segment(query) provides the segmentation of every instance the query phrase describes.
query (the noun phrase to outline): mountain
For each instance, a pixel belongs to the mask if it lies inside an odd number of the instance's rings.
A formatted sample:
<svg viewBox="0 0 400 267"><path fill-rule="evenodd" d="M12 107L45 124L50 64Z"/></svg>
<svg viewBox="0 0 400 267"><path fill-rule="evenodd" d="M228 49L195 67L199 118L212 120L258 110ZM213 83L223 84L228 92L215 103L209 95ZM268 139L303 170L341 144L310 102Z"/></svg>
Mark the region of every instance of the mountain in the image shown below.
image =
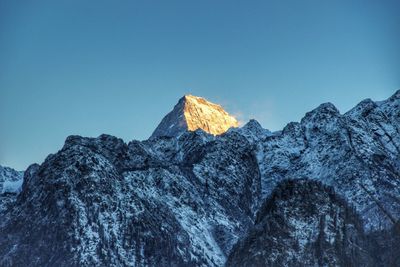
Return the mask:
<svg viewBox="0 0 400 267"><path fill-rule="evenodd" d="M8 167L4 167L0 165L0 213L7 208L7 207L11 202L15 201L17 194L20 192L22 184L23 172L17 171L13 169Z"/></svg>
<svg viewBox="0 0 400 267"><path fill-rule="evenodd" d="M304 178L315 179L332 186L361 214L366 230L386 229L393 225L393 217L400 218L400 91L397 91L394 95L385 101L375 102L369 99L363 101L342 116L332 103L323 104L310 112L298 123L289 123L283 130L271 136L267 136L257 144L256 152L262 178L262 186L263 198L267 197L276 185L282 180Z"/></svg>
<svg viewBox="0 0 400 267"><path fill-rule="evenodd" d="M260 209L255 224L246 237L238 242L233 249L227 262L226 266L323 266L375 266L373 259L369 254L367 238L364 233L361 220L355 211L339 196L335 193L332 187L328 187L317 181L302 179L283 181L276 187Z"/></svg>
<svg viewBox="0 0 400 267"><path fill-rule="evenodd" d="M263 129L255 119L240 128L226 126L220 134L206 132L219 127L222 120L208 120L210 105L190 104L195 107L187 108L190 96L185 96L163 120L149 140L125 142L117 137L102 135L96 138L69 136L61 150L48 156L41 165L31 165L25 172L21 191L0 213L0 266L208 266L241 265L241 260L251 260L259 252L265 262L273 258L272 253L293 259L286 266L298 266L304 260L318 266L358 266L372 262L377 266L396 266L399 239L397 234L400 215L400 151L400 91L384 101L365 100L343 115L330 103L323 104L311 111L298 123L290 123L281 131L273 132ZM286 238L275 242L269 235ZM186 119L185 109L190 110L190 119ZM283 226L275 231L268 225ZM356 245L366 253L361 254Z"/></svg>
<svg viewBox="0 0 400 267"><path fill-rule="evenodd" d="M161 122L152 134L152 138L160 136L177 136L187 131L194 131L198 129L201 129L208 133L215 135L219 135L226 132L230 127L238 127L238 122L234 117L230 115L219 105L209 102L203 98L190 95L186 95L181 98L175 106L173 110L164 117Z"/></svg>
<svg viewBox="0 0 400 267"><path fill-rule="evenodd" d="M115 137L103 135L98 138L68 137L63 148L58 153L49 156L41 166L33 165L25 173L23 188L13 208L4 215L5 219L0 224L0 266L7 266L83 266L103 265L124 266L222 266L231 248L252 224L260 194L260 178L256 160L246 139L237 133L231 133L216 139L202 131L186 132L178 138L164 137L143 142L133 141L128 144Z"/></svg>

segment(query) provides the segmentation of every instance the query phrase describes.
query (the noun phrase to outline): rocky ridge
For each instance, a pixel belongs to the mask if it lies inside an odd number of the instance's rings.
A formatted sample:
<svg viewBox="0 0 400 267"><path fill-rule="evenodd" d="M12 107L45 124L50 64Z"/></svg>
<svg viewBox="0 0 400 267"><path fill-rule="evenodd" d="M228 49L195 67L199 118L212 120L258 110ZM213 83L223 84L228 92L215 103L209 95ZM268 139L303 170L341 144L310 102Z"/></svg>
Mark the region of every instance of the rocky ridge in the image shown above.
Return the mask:
<svg viewBox="0 0 400 267"><path fill-rule="evenodd" d="M400 90L386 101L374 102L368 99L363 101L347 113L341 115L334 105L327 103L322 105L310 112L298 123L293 122L288 124L282 131L266 137L259 141L256 150L262 178L262 186L263 196L267 197L276 185L282 180L301 178L315 179L331 186L351 204L355 206L358 212L362 215L366 230L383 229L390 227L393 222L387 214L400 218L400 97Z"/></svg>
<svg viewBox="0 0 400 267"><path fill-rule="evenodd" d="M68 137L62 150L48 157L41 166L34 165L26 171L23 188L13 208L8 209L0 226L0 238L0 266L54 266L90 266L103 264L121 266L222 266L230 250L239 237L252 225L260 195L260 178L254 153L250 149L245 138L235 133L216 139L201 131L185 133L178 138L161 137L153 141L123 143L121 139L105 135L96 138Z"/></svg>

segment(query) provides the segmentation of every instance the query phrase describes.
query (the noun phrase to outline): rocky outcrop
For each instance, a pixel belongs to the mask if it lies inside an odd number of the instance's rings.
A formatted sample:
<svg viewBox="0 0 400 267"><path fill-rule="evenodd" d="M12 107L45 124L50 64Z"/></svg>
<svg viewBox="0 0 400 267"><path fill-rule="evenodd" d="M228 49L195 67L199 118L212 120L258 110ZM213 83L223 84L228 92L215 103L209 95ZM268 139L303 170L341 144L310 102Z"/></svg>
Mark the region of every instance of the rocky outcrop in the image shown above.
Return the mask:
<svg viewBox="0 0 400 267"><path fill-rule="evenodd" d="M332 187L328 187L317 181L299 179L281 182L273 191L270 197L265 201L258 214L254 227L244 239L240 240L233 249L225 266L288 266L376 266L368 250L368 243L363 231L362 222L354 210L339 196L334 191Z"/></svg>
<svg viewBox="0 0 400 267"><path fill-rule="evenodd" d="M234 117L230 115L219 105L209 102L203 98L190 95L186 95L179 100L179 101L172 111L165 116L159 125L152 134L152 138L160 136L177 136L187 131L194 131L198 129L201 129L210 134L215 135L219 135L225 133L230 127L238 127L238 122Z"/></svg>

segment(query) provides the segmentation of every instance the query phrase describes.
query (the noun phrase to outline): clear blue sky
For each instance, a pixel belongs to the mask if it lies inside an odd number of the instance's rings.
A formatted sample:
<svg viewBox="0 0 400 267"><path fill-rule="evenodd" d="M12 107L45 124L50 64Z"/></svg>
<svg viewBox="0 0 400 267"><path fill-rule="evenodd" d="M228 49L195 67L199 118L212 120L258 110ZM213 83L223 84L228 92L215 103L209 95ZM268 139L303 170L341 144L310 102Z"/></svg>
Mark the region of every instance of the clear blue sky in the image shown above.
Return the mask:
<svg viewBox="0 0 400 267"><path fill-rule="evenodd" d="M277 131L290 121L298 121L306 112L327 101L333 102L343 113L365 98L384 100L400 87L400 1L305 0L301 1L168 1L30 1L0 0L0 163L22 170L34 162L41 163L47 155L61 148L66 137L71 134L94 136L105 133L120 137L127 141L148 138L161 119L185 92L201 96L220 104L244 121L254 117L266 128Z"/></svg>

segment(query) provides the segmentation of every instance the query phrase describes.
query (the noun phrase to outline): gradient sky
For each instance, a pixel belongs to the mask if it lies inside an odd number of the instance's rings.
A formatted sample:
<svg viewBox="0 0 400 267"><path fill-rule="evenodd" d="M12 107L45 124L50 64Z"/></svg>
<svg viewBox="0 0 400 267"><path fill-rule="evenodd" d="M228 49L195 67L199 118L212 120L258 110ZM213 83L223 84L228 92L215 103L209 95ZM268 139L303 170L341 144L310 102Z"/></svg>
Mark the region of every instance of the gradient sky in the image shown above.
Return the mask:
<svg viewBox="0 0 400 267"><path fill-rule="evenodd" d="M181 96L187 93L202 96L223 106L243 122L255 117L266 129L279 130L288 122L300 120L303 115L323 102L333 102L343 113L366 97L382 101L400 88L400 1L348 1L309 0L299 1L122 1L36 1L0 0L0 164L22 170L34 162L41 163L49 153L54 153L61 148L66 137L72 134L95 137L104 132L120 137L126 141L147 139L164 115L171 110Z"/></svg>

